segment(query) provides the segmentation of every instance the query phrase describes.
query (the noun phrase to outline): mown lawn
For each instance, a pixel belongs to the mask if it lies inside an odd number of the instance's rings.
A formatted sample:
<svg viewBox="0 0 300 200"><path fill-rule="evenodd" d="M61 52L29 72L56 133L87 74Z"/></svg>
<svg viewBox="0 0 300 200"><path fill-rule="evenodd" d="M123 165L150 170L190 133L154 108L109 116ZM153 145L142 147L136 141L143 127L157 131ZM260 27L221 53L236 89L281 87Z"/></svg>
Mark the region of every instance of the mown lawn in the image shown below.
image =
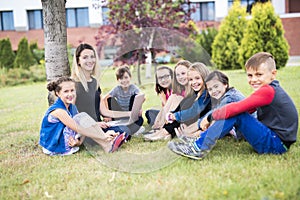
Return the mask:
<svg viewBox="0 0 300 200"><path fill-rule="evenodd" d="M219 141L213 151L203 161L196 161L176 156L166 148L166 142L146 142L141 138L134 138L117 152L113 154L105 154L97 149L84 148L77 154L66 157L49 157L43 154L38 143L40 122L47 107L47 98L46 83L38 83L34 84L10 87L0 89L0 178L0 199L231 199L259 199L263 200L280 199L300 199L300 146L298 142L293 145L288 153L280 156L256 154L246 142L237 142L230 138L226 138ZM289 67L279 70L277 78L293 99L299 111L300 107L300 67ZM230 78L230 84L240 90L246 95L250 94L251 90L247 84L244 70L225 71ZM160 105L159 101L154 92L152 79L143 79L141 88L146 94L147 99L143 107L144 110L151 107ZM109 69L103 71L101 85L104 93L109 91L116 83L113 70ZM133 73L134 80L137 75Z"/></svg>

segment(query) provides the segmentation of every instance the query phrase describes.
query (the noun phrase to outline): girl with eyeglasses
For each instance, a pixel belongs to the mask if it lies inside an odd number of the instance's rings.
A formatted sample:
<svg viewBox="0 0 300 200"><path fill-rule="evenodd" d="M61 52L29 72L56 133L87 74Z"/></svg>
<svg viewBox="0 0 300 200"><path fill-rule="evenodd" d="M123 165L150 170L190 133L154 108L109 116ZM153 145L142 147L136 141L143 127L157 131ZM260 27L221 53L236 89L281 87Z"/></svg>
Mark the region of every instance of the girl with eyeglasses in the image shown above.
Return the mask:
<svg viewBox="0 0 300 200"><path fill-rule="evenodd" d="M156 81L155 86L155 90L161 101L162 106L164 106L172 93L172 85L173 75L173 71L170 67L166 66L161 66L157 68L155 77ZM158 109L153 108L146 111L145 115L147 119L148 124L153 125L156 117L158 114L160 110Z"/></svg>

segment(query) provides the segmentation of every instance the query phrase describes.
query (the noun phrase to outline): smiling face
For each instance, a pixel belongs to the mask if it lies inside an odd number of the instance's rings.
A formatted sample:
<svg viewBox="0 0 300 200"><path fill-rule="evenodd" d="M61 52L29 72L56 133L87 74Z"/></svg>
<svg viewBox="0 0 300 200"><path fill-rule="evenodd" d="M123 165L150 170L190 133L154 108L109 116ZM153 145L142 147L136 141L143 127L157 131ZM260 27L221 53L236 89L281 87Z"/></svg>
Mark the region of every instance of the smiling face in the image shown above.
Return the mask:
<svg viewBox="0 0 300 200"><path fill-rule="evenodd" d="M199 72L194 70L189 70L188 73L188 77L189 83L192 89L197 92L201 90L203 88L204 84L204 82Z"/></svg>
<svg viewBox="0 0 300 200"><path fill-rule="evenodd" d="M176 78L177 82L181 85L183 86L187 85L188 82L187 73L188 70L186 66L180 65L178 66L177 66L175 70Z"/></svg>
<svg viewBox="0 0 300 200"><path fill-rule="evenodd" d="M210 96L210 97L218 100L225 94L226 90L228 87L228 85L227 84L223 84L223 83L216 79L212 79L212 80L207 81L206 84L207 89Z"/></svg>
<svg viewBox="0 0 300 200"><path fill-rule="evenodd" d="M79 64L84 71L87 71L91 73L93 70L95 66L96 62L96 57L94 51L90 49L84 49L80 54L80 56L78 62L78 66Z"/></svg>
<svg viewBox="0 0 300 200"><path fill-rule="evenodd" d="M120 78L118 80L119 83L123 89L127 89L129 87L131 79L130 75L126 72L124 72L123 76Z"/></svg>
<svg viewBox="0 0 300 200"><path fill-rule="evenodd" d="M165 88L169 88L172 82L171 77L170 71L167 69L161 69L157 71L156 74L158 83L161 87Z"/></svg>
<svg viewBox="0 0 300 200"><path fill-rule="evenodd" d="M61 87L60 91L56 93L57 96L61 98L61 99L67 107L71 104L75 102L76 96L75 83L70 81L66 81L68 82L61 82L59 86Z"/></svg>
<svg viewBox="0 0 300 200"><path fill-rule="evenodd" d="M271 68L266 65L268 64L262 63L257 69L251 68L253 67L249 68L246 69L248 81L249 84L254 90L255 91L261 88L262 86L270 84L275 78L276 76L276 69L269 69Z"/></svg>

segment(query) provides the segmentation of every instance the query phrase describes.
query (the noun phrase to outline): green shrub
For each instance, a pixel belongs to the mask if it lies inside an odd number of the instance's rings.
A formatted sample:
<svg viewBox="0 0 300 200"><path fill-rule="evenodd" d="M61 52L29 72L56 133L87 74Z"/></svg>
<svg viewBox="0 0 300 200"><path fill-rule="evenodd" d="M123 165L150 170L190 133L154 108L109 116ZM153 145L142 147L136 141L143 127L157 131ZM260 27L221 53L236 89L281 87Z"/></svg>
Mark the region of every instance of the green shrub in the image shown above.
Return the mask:
<svg viewBox="0 0 300 200"><path fill-rule="evenodd" d="M271 53L274 57L276 61L277 69L285 66L287 62L288 58L288 51L289 47L287 42L284 36L284 30L279 16L275 14L274 8L270 2L262 4L260 3L255 4L252 10L252 18L249 22L244 34L244 37L242 41L241 47L239 51L239 61L243 67L247 59L251 57L255 53L263 51Z"/></svg>
<svg viewBox="0 0 300 200"><path fill-rule="evenodd" d="M5 86L12 86L27 83L25 82L29 82L30 76L30 71L22 68L13 68L8 70L6 79L5 84Z"/></svg>
<svg viewBox="0 0 300 200"><path fill-rule="evenodd" d="M30 69L18 68L14 68L8 69L2 68L0 71L0 87L11 86L29 83L46 81L46 77L45 68L43 65L34 65L29 68Z"/></svg>
<svg viewBox="0 0 300 200"><path fill-rule="evenodd" d="M228 14L221 23L218 33L215 38L212 47L212 59L219 69L238 69L242 67L238 61L239 56L238 51L243 36L243 32L245 28L247 23L246 18L246 9L240 5L240 1L234 1L233 5Z"/></svg>
<svg viewBox="0 0 300 200"><path fill-rule="evenodd" d="M44 50L38 48L38 46L37 42L31 42L29 46L31 52L33 56L36 61L36 63L42 64L41 63L41 61L44 60Z"/></svg>
<svg viewBox="0 0 300 200"><path fill-rule="evenodd" d="M17 55L14 62L14 68L18 68L29 69L29 67L35 64L36 64L36 62L30 50L28 45L28 41L26 38L22 38L19 43L18 46Z"/></svg>
<svg viewBox="0 0 300 200"><path fill-rule="evenodd" d="M30 67L31 77L30 75L30 80L33 82L37 82L46 81L46 74L44 65L40 64L42 65L34 65Z"/></svg>
<svg viewBox="0 0 300 200"><path fill-rule="evenodd" d="M9 69L13 67L14 62L15 58L15 54L12 49L11 43L9 38L4 39L0 40L0 67L5 67L3 68Z"/></svg>
<svg viewBox="0 0 300 200"><path fill-rule="evenodd" d="M216 28L212 27L211 29L211 27L202 31L202 33L201 33L196 36L196 41L206 50L209 55L212 55L212 45L215 38L218 32L218 30Z"/></svg>

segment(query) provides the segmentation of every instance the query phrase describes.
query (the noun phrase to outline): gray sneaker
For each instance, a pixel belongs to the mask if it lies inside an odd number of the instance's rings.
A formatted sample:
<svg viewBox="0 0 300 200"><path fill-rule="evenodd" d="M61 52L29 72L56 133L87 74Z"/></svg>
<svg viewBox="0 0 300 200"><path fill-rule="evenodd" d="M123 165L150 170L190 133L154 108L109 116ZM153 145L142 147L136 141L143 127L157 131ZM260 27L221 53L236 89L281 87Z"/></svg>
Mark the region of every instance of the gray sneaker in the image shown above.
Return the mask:
<svg viewBox="0 0 300 200"><path fill-rule="evenodd" d="M145 129L142 125L133 135L133 136L137 136L142 135L145 131Z"/></svg>
<svg viewBox="0 0 300 200"><path fill-rule="evenodd" d="M168 143L168 147L169 149L177 154L190 158L198 160L201 159L202 159L210 152L207 150L197 150L194 145L194 143L188 143L190 144L182 143L176 143L171 141L171 142Z"/></svg>
<svg viewBox="0 0 300 200"><path fill-rule="evenodd" d="M177 138L180 140L180 143L184 143L187 144L195 142L198 138L191 137L187 136L181 136Z"/></svg>

